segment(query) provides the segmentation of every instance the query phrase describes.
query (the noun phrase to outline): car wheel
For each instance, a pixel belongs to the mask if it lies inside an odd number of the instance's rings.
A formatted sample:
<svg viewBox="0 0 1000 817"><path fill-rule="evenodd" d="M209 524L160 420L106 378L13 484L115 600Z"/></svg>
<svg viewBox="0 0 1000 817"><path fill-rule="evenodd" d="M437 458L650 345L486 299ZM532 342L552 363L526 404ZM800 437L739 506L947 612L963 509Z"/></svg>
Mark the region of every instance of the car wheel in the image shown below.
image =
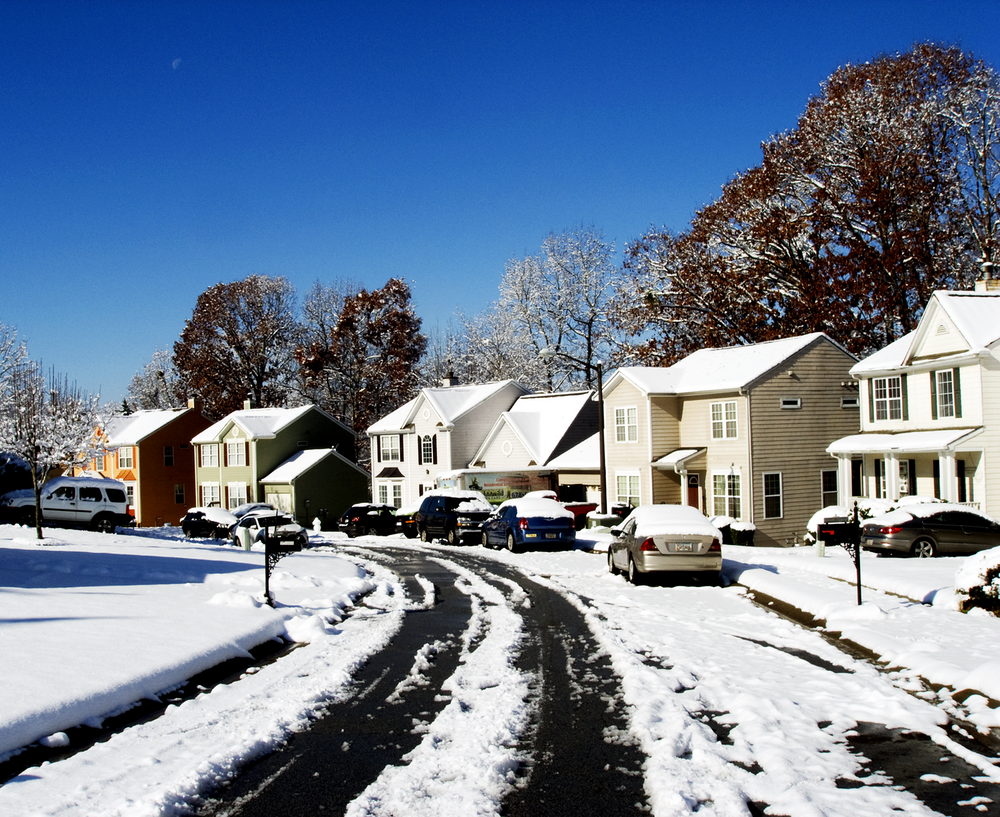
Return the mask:
<svg viewBox="0 0 1000 817"><path fill-rule="evenodd" d="M374 527L368 527L364 529L364 535L369 536L373 536L377 535L376 531Z"/></svg>
<svg viewBox="0 0 1000 817"><path fill-rule="evenodd" d="M922 558L930 558L936 556L936 548L934 543L928 539L923 538L917 540L912 546L910 552L911 556Z"/></svg>
<svg viewBox="0 0 1000 817"><path fill-rule="evenodd" d="M116 526L113 518L107 515L103 514L96 517L93 522L93 526L96 531L104 533L114 533Z"/></svg>
<svg viewBox="0 0 1000 817"><path fill-rule="evenodd" d="M407 526L404 526L403 529L404 536L408 539L416 538L417 534L417 531L415 527L411 525Z"/></svg>
<svg viewBox="0 0 1000 817"><path fill-rule="evenodd" d="M617 572L614 562L613 558L613 554L611 550L609 550L607 555L608 557L607 561L608 563L608 571L611 575L615 575Z"/></svg>
<svg viewBox="0 0 1000 817"><path fill-rule="evenodd" d="M420 531L420 540L425 543L431 541L429 536L426 528L422 528Z"/></svg>
<svg viewBox="0 0 1000 817"><path fill-rule="evenodd" d="M460 538L456 529L451 528L446 531L446 538L447 544L452 545L456 545L460 543Z"/></svg>
<svg viewBox="0 0 1000 817"><path fill-rule="evenodd" d="M35 515L35 511L34 507L29 509L24 509L19 516L20 524L29 527L34 527L36 523Z"/></svg>
<svg viewBox="0 0 1000 817"><path fill-rule="evenodd" d="M638 585L642 583L642 574L637 569L634 560L629 554L627 572L628 581L634 585Z"/></svg>
<svg viewBox="0 0 1000 817"><path fill-rule="evenodd" d="M514 553L518 550L515 542L514 534L512 532L508 532L506 542L506 547L509 552Z"/></svg>

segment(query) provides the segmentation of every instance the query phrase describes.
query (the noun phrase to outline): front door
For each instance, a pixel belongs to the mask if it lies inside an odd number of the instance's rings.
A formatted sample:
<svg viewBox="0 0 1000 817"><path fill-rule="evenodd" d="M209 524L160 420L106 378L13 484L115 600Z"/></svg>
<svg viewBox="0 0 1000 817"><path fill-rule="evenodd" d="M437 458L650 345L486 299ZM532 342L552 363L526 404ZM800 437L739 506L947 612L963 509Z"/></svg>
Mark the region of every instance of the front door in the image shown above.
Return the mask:
<svg viewBox="0 0 1000 817"><path fill-rule="evenodd" d="M696 509L701 510L700 504L699 485L699 477L696 475L688 475L687 482L687 505Z"/></svg>

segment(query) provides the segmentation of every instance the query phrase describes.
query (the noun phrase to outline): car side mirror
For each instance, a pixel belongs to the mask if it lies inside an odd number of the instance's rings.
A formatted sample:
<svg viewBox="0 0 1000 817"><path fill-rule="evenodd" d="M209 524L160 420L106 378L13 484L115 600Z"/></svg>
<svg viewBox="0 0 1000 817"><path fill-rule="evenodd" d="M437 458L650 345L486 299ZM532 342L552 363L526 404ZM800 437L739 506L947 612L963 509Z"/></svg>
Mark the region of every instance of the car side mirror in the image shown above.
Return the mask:
<svg viewBox="0 0 1000 817"><path fill-rule="evenodd" d="M618 537L622 536L622 529L620 528L612 528L610 532L613 536Z"/></svg>

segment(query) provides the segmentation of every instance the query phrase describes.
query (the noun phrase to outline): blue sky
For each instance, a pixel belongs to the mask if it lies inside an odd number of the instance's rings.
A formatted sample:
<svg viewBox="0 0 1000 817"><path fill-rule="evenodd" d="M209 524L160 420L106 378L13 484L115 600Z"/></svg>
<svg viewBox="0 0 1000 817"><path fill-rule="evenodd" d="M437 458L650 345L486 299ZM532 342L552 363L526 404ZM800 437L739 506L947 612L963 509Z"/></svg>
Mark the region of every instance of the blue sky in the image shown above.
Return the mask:
<svg viewBox="0 0 1000 817"><path fill-rule="evenodd" d="M474 315L494 300L507 259L537 252L546 234L593 224L621 249L653 225L681 230L735 173L759 163L761 140L793 127L809 98L838 66L909 48L920 39L957 45L1000 68L1000 7L995 0L936 2L410 2L23 2L0 0L0 281L0 318L28 340L30 354L107 400L121 400L130 379L158 348L171 348L205 288L254 273L287 276L303 296L313 283L350 279L375 289L395 275L409 280L426 331L446 327L457 309Z"/></svg>

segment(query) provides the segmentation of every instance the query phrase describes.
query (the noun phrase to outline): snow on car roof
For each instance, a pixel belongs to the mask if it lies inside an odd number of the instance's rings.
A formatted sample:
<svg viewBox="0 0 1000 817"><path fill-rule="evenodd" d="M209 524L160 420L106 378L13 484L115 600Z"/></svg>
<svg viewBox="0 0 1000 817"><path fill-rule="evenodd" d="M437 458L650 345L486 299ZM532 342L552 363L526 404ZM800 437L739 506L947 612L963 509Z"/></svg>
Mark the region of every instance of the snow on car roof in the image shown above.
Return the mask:
<svg viewBox="0 0 1000 817"><path fill-rule="evenodd" d="M218 524L232 525L237 522L236 516L227 510L217 507L205 507L200 506L189 508L188 513L195 513L200 512L204 514L205 518L210 520Z"/></svg>
<svg viewBox="0 0 1000 817"><path fill-rule="evenodd" d="M551 519L566 518L574 518L574 514L552 499L536 496L507 500L498 507L502 508L514 505L519 516Z"/></svg>
<svg viewBox="0 0 1000 817"><path fill-rule="evenodd" d="M899 525L909 521L914 518L927 518L942 512L963 512L978 516L992 522L997 522L994 518L971 507L948 503L931 502L918 504L909 504L902 508L898 508L887 513L861 521L862 526L875 524L883 526Z"/></svg>
<svg viewBox="0 0 1000 817"><path fill-rule="evenodd" d="M660 534L701 535L721 538L721 533L708 519L695 508L689 506L673 505L649 505L636 507L628 517L636 520L636 536L651 536Z"/></svg>

